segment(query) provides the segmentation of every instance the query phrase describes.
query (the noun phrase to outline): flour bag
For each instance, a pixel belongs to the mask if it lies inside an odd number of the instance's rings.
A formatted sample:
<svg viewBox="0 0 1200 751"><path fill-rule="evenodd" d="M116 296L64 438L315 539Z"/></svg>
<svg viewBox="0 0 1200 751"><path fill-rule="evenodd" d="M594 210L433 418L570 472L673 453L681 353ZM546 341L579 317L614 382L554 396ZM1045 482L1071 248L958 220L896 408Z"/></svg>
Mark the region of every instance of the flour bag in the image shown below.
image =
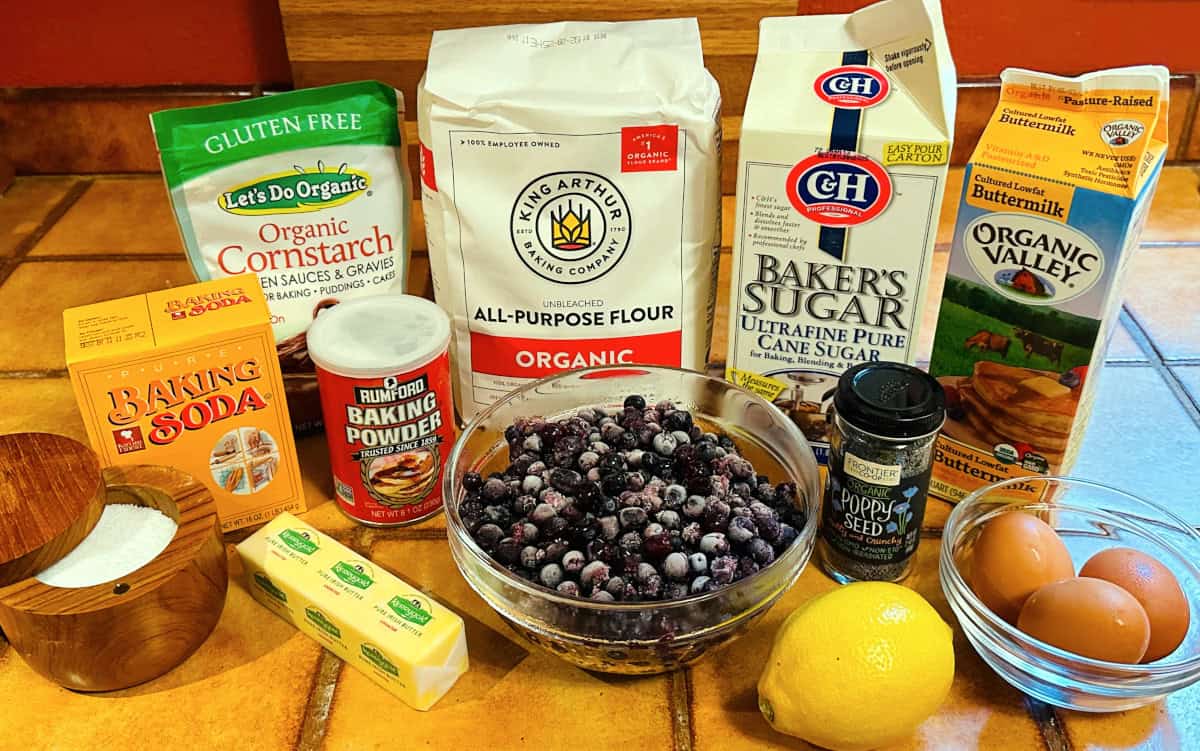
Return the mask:
<svg viewBox="0 0 1200 751"><path fill-rule="evenodd" d="M427 72L418 89L422 198L436 299L453 319L457 401L464 419L531 379L584 366L644 363L702 369L705 364L712 319L719 244L720 93L704 65L695 18L614 23L573 22L439 31L433 35Z"/></svg>
<svg viewBox="0 0 1200 751"><path fill-rule="evenodd" d="M192 269L199 280L211 280L250 272L257 275L268 301L293 427L300 433L320 427L321 415L314 369L307 352L305 333L318 313L340 301L390 291L402 292L408 267L410 187L400 126L404 101L394 89L378 82L364 81L296 91L231 103L158 112L150 115L169 194Z"/></svg>

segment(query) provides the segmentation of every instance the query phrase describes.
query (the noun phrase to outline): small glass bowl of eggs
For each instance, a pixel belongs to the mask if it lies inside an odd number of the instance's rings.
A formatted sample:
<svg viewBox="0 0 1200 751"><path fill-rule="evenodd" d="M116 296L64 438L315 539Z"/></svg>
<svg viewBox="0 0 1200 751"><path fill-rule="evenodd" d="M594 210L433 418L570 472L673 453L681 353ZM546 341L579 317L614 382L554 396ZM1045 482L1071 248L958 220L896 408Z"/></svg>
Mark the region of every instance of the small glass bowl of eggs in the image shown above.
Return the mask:
<svg viewBox="0 0 1200 751"><path fill-rule="evenodd" d="M1093 712L1121 711L1149 704L1200 679L1200 533L1165 508L1107 486L1071 478L1027 477L986 486L966 497L952 512L945 527L939 565L943 590L968 640L984 660L1007 682L1040 700L1060 707Z"/></svg>

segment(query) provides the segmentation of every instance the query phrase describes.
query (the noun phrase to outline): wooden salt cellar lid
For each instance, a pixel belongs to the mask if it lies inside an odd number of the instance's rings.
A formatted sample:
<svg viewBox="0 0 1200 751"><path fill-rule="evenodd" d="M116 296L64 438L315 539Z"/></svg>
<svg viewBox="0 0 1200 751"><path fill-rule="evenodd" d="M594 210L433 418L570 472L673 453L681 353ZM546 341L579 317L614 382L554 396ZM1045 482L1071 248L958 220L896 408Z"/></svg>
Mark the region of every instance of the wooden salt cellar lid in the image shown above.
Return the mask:
<svg viewBox="0 0 1200 751"><path fill-rule="evenodd" d="M106 501L106 488L97 457L89 447L64 436L42 433L20 433L0 436L0 588L40 573L76 547L97 524Z"/></svg>

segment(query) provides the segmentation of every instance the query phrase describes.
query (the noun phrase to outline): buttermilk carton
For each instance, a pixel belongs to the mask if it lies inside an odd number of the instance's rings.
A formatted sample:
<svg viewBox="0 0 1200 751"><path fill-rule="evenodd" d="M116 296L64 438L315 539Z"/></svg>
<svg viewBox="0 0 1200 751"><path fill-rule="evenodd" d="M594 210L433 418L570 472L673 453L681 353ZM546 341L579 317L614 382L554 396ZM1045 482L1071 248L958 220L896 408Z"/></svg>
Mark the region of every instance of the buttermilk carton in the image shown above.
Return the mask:
<svg viewBox="0 0 1200 751"><path fill-rule="evenodd" d="M947 171L955 106L955 74L937 0L886 0L848 15L766 18L761 21L758 55L744 115L739 154L727 378L766 397L794 418L823 464L828 454L827 408L838 377L851 366L871 360L913 363Z"/></svg>
<svg viewBox="0 0 1200 751"><path fill-rule="evenodd" d="M930 367L947 392L948 418L936 448L931 492L954 501L983 485L1016 477L1068 472L1080 445L1106 345L1117 321L1121 280L1144 223L1167 148L1168 70L1155 65L1097 71L1073 79L1010 68L1002 74L1001 99L967 166ZM1011 488L1014 496L1033 498L1040 494L1045 484L1032 482Z"/></svg>

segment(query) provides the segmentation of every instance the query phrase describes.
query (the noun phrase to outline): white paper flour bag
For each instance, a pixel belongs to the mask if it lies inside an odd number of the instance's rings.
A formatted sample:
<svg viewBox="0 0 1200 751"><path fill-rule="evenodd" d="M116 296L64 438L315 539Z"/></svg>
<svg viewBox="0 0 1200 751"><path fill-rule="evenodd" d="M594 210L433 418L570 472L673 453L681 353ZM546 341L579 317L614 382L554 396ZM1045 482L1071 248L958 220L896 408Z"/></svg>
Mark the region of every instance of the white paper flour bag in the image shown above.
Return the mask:
<svg viewBox="0 0 1200 751"><path fill-rule="evenodd" d="M433 35L427 72L418 90L423 204L436 299L453 318L457 400L464 418L532 379L589 365L648 363L703 369L711 328L719 234L720 93L704 65L696 19L612 23L573 22L439 31Z"/></svg>

